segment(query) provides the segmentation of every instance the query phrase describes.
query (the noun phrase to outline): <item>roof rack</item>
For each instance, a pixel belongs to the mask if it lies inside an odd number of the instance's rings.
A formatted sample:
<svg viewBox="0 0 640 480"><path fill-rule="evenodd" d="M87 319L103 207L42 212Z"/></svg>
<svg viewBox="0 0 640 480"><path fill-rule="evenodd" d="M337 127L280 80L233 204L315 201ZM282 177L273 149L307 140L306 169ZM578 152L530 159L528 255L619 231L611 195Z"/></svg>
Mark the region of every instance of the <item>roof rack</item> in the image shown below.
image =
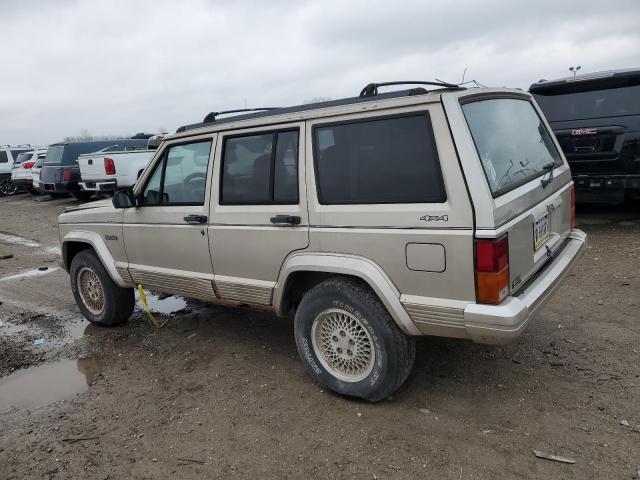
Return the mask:
<svg viewBox="0 0 640 480"><path fill-rule="evenodd" d="M203 123L210 123L215 121L218 115L234 113L252 112L259 111L264 111L277 110L277 107L266 107L262 108L250 108L229 110L217 112L211 112L204 117Z"/></svg>
<svg viewBox="0 0 640 480"><path fill-rule="evenodd" d="M464 89L458 85L445 82L417 81L394 81L392 82L370 83L364 87L361 91L359 95L360 98L373 96L378 95L378 88L380 87L398 85L424 85L437 86L447 88Z"/></svg>

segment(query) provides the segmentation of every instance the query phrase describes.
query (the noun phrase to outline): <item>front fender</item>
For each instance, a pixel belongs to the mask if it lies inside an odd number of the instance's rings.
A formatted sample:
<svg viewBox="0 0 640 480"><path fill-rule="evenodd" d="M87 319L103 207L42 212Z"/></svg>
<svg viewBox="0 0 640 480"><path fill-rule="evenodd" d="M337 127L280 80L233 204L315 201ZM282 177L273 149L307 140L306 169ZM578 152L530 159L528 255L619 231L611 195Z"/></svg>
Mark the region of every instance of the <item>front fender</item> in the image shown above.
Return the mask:
<svg viewBox="0 0 640 480"><path fill-rule="evenodd" d="M405 333L411 335L422 335L415 325L400 302L400 293L382 269L375 263L363 257L349 255L314 253L301 253L292 255L286 259L281 269L278 280L274 289L273 304L277 312L281 315L284 289L288 278L292 273L299 271L310 271L354 276L362 279L371 287L383 303L398 326Z"/></svg>
<svg viewBox="0 0 640 480"><path fill-rule="evenodd" d="M75 230L66 234L62 239L62 261L64 269L69 271L70 263L68 260L68 245L73 242L89 244L94 249L105 268L114 282L121 287L130 287L132 283L126 281L117 270L115 261L101 236L94 232L88 231L79 231Z"/></svg>

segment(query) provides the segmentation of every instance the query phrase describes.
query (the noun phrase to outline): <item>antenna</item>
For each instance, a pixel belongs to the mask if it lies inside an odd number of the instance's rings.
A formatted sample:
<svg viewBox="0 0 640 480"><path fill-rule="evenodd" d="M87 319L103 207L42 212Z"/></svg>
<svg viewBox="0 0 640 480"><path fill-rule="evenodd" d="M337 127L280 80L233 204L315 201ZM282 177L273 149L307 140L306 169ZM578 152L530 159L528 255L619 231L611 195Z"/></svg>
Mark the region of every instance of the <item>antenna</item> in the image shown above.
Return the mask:
<svg viewBox="0 0 640 480"><path fill-rule="evenodd" d="M570 66L569 69L573 74L573 76L576 76L577 72L581 69L581 66L579 65L575 67L574 66Z"/></svg>

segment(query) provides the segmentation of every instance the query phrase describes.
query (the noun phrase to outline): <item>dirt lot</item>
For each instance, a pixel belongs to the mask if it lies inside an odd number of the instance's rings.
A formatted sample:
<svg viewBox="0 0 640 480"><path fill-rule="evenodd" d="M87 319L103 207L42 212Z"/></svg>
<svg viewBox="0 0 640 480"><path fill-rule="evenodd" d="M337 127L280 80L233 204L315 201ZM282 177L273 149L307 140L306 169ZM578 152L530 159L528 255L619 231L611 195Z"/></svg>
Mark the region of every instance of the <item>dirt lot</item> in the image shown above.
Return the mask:
<svg viewBox="0 0 640 480"><path fill-rule="evenodd" d="M155 309L172 313L167 327L155 331L139 308L126 326L104 330L87 325L74 305L65 272L58 268L56 215L75 201L67 198L38 204L28 195L0 199L0 256L13 255L0 263L0 480L30 478L135 479L176 478L449 478L458 479L547 478L582 479L635 478L640 458L640 204L611 208L579 208L579 224L590 236L590 247L578 267L518 343L505 347L484 346L465 341L429 338L419 340L416 367L405 385L391 400L376 405L345 399L318 388L306 375L295 351L292 321L246 310L232 310L174 298L152 300ZM575 459L574 465L535 458L534 449Z"/></svg>

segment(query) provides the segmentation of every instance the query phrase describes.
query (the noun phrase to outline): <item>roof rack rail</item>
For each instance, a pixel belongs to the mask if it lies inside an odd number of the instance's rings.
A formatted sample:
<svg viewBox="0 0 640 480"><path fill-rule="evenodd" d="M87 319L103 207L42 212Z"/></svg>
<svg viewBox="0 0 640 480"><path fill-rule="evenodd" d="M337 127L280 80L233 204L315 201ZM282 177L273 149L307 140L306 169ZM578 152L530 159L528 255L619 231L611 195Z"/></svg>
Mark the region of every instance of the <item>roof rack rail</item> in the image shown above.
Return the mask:
<svg viewBox="0 0 640 480"><path fill-rule="evenodd" d="M234 113L250 112L259 111L264 111L277 110L277 107L266 107L262 108L250 108L229 110L217 112L211 112L204 117L203 123L209 123L214 122L218 115Z"/></svg>
<svg viewBox="0 0 640 480"><path fill-rule="evenodd" d="M447 88L451 88L460 89L465 88L458 85L445 82L416 81L415 81L395 81L391 82L371 83L364 87L361 91L359 95L360 98L374 96L378 94L378 88L380 87L398 85L424 85L437 86Z"/></svg>
<svg viewBox="0 0 640 480"><path fill-rule="evenodd" d="M31 144L21 144L16 147L31 147Z"/></svg>

